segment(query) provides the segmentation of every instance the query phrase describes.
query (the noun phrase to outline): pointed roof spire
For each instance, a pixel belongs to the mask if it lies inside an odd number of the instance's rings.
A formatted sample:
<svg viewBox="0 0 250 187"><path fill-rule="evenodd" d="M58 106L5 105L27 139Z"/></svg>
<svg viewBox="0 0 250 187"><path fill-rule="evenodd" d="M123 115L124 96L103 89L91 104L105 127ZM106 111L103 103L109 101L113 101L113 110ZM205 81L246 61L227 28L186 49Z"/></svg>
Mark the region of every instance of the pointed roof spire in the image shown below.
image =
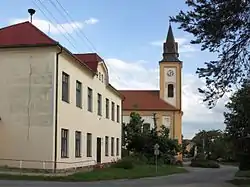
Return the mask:
<svg viewBox="0 0 250 187"><path fill-rule="evenodd" d="M163 57L162 61L167 62L180 62L180 60L178 58L179 54L178 53L178 45L176 41L175 43L175 41L172 28L171 23L169 23L169 27L166 40L163 47Z"/></svg>
<svg viewBox="0 0 250 187"><path fill-rule="evenodd" d="M172 29L171 24L170 22L168 32L166 40L166 42L175 42L175 41Z"/></svg>

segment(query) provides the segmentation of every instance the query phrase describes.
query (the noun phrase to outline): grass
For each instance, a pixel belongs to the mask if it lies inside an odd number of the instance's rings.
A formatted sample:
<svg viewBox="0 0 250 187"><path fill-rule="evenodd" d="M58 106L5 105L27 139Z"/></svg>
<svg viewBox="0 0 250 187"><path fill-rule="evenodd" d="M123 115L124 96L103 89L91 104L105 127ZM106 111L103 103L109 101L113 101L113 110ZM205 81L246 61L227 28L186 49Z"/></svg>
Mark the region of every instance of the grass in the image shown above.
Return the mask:
<svg viewBox="0 0 250 187"><path fill-rule="evenodd" d="M235 177L242 177L249 178L250 180L250 171L249 170L247 171L240 171L240 170L236 172Z"/></svg>
<svg viewBox="0 0 250 187"><path fill-rule="evenodd" d="M230 183L231 183L240 187L250 187L250 171L240 171L240 170L236 172L235 177L238 177L235 179L230 181Z"/></svg>
<svg viewBox="0 0 250 187"><path fill-rule="evenodd" d="M155 166L151 165L138 165L132 169L110 168L98 169L88 172L81 173L81 172L68 176L39 176L17 175L12 175L0 174L0 179L17 180L36 180L57 181L94 181L103 180L124 179L131 179L147 177L163 176L178 173L188 172L183 168L172 166L165 165L163 166L158 166L158 170L156 174Z"/></svg>
<svg viewBox="0 0 250 187"><path fill-rule="evenodd" d="M229 182L237 186L242 187L250 187L250 179L236 179L229 181Z"/></svg>

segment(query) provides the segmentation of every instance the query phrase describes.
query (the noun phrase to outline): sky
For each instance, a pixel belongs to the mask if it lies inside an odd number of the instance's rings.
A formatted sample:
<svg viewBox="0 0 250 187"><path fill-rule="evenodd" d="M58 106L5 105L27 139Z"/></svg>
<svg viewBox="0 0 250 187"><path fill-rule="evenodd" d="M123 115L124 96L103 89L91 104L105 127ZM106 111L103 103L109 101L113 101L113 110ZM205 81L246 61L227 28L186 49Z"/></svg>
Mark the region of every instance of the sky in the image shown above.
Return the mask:
<svg viewBox="0 0 250 187"><path fill-rule="evenodd" d="M30 20L27 10L32 7L37 11L33 17L33 24L74 53L97 52L105 61L109 70L111 84L118 89L159 89L159 62L162 58L162 47L163 43L166 38L169 25L169 17L177 14L181 10L189 10L184 0L166 1L168 0L141 1L129 0L124 1L110 0L76 0L72 1L66 0L10 0L1 2L0 13L1 11L0 23L0 27ZM179 29L177 24L172 23L174 36L179 45L180 60L183 61L183 94L182 98L183 102L183 132L184 138L192 138L199 130L224 129L223 116L224 106L228 99L228 94L218 102L215 108L209 110L206 104L202 102L203 96L199 94L197 88L205 86L203 81L199 79L195 72L198 67L204 67L204 62L216 59L217 55L205 51L201 51L199 45L189 44L193 36Z"/></svg>

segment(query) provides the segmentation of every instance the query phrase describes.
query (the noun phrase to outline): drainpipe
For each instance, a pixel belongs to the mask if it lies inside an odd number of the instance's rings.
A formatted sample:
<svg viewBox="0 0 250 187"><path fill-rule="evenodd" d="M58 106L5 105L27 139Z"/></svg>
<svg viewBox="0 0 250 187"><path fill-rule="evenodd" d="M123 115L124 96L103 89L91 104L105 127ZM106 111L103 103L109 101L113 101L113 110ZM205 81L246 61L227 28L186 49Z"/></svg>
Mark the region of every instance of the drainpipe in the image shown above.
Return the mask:
<svg viewBox="0 0 250 187"><path fill-rule="evenodd" d="M55 138L55 142L54 159L54 173L56 173L57 165L57 138L58 136L57 137L58 132L57 134L58 128L58 80L59 82L58 77L59 73L58 71L59 67L58 69L59 60L59 56L62 52L63 48L61 47L60 46L60 50L56 55L56 84L55 101L55 132L54 136Z"/></svg>

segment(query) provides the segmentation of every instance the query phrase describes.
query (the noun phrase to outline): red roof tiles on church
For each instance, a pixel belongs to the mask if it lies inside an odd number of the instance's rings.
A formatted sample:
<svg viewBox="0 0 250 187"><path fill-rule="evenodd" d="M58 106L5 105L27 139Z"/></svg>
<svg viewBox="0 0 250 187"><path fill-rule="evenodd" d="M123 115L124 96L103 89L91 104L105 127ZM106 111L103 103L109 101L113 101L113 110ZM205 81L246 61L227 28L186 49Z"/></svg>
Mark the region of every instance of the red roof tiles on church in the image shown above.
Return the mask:
<svg viewBox="0 0 250 187"><path fill-rule="evenodd" d="M161 99L160 100L160 95L159 90L119 90L119 91L123 96L124 94L125 99L123 103L123 110L140 110L145 111L145 110L149 111L153 110L151 111L172 111L177 110L176 108L168 103Z"/></svg>
<svg viewBox="0 0 250 187"><path fill-rule="evenodd" d="M0 46L3 47L21 46L34 45L56 45L59 43L49 37L32 24L29 21L21 23L16 24L6 27L0 29Z"/></svg>

